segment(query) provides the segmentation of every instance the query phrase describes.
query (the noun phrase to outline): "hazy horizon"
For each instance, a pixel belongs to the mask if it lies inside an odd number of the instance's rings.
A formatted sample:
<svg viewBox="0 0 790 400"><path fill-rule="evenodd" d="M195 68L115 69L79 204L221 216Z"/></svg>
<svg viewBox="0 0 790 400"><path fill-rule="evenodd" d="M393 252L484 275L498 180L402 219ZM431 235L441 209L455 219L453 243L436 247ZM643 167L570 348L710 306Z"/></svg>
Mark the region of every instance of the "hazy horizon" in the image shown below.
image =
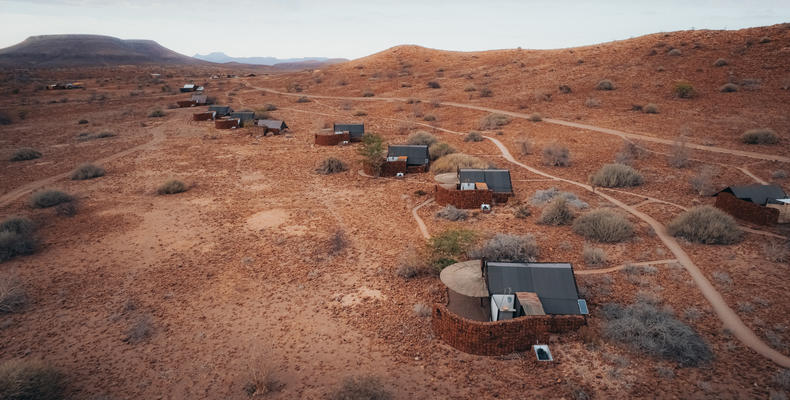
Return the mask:
<svg viewBox="0 0 790 400"><path fill-rule="evenodd" d="M777 24L790 20L790 1L762 1L759 7L740 1L708 1L694 2L670 0L653 7L620 0L596 4L579 1L512 1L483 2L462 0L454 2L404 0L395 4L379 0L362 2L342 1L327 3L314 0L285 1L281 0L258 1L240 0L223 9L206 0L159 2L76 0L46 0L38 1L0 0L0 49L16 44L31 36L53 34L96 34L128 39L149 39L187 56L222 52L232 57L260 57L299 58L303 57L358 58L401 44L412 44L445 50L472 51L512 48L547 49L573 47L626 39L651 33L691 29L736 29Z"/></svg>

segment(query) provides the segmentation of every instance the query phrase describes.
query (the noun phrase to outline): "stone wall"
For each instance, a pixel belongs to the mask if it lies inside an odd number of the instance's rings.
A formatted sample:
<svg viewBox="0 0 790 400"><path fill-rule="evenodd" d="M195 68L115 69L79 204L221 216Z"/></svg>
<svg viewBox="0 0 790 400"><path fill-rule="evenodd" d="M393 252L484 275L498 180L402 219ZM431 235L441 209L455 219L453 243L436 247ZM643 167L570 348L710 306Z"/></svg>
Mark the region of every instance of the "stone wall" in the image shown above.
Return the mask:
<svg viewBox="0 0 790 400"><path fill-rule="evenodd" d="M315 134L315 145L331 146L338 145L344 141L350 142L350 134L346 132L341 134Z"/></svg>
<svg viewBox="0 0 790 400"><path fill-rule="evenodd" d="M504 321L484 322L469 320L449 311L445 305L439 304L434 304L432 318L432 328L435 336L452 346L464 352L480 355L501 355L530 350L533 345L539 343L547 343L550 334L567 333L586 325L586 317L581 315L561 315L527 316Z"/></svg>
<svg viewBox="0 0 790 400"><path fill-rule="evenodd" d="M760 225L766 225L771 226L777 224L780 212L776 209L765 207L746 201L738 199L730 193L723 192L716 195L715 207L716 207L739 219Z"/></svg>
<svg viewBox="0 0 790 400"><path fill-rule="evenodd" d="M457 208L466 209L479 209L482 204L492 204L493 200L493 192L489 190L463 190L449 189L445 188L440 185L435 185L435 200L438 205L446 205L451 204Z"/></svg>

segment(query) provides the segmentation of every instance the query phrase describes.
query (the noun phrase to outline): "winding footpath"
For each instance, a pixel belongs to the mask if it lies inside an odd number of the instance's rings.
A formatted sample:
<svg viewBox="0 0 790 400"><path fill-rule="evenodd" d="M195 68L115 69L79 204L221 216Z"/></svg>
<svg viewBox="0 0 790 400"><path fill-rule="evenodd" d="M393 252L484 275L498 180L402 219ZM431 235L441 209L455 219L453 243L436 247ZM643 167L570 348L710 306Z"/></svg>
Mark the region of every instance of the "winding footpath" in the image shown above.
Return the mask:
<svg viewBox="0 0 790 400"><path fill-rule="evenodd" d="M769 346L752 331L727 304L725 300L695 264L673 236L668 233L665 226L647 214L587 184L555 176L524 164L516 160L504 144L495 138L488 136L483 136L496 146L507 161L540 176L573 185L593 193L601 197L650 225L658 237L673 254L676 261L686 269L725 327L744 344L759 354L786 368L790 368L790 358ZM543 119L546 122L619 136L625 139L635 139L670 145L675 142L669 140L565 121L550 119ZM718 147L687 144L691 148L700 150L766 160L790 162L790 158L781 156L727 149ZM275 90L247 85L255 89L277 94L291 96L303 96L315 98L358 101L406 101L401 98L369 98L314 95L284 93ZM491 108L451 102L441 102L442 105L499 113L519 118L528 118L528 114L517 113ZM423 236L427 236L427 230L417 214L417 210L431 201L430 200L411 210L417 221ZM440 128L435 129L454 134L460 133ZM656 198L655 200L663 203L667 203Z"/></svg>

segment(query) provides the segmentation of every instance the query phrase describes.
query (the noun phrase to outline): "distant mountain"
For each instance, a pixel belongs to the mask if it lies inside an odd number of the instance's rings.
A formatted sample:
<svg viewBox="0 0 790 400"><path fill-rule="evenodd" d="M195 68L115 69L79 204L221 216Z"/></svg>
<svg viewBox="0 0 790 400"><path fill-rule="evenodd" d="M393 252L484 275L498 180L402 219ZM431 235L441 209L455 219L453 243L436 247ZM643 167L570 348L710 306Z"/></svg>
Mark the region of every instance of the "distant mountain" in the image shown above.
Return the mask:
<svg viewBox="0 0 790 400"><path fill-rule="evenodd" d="M322 65L343 62L349 60L340 58L312 57L281 59L273 57L231 57L222 52L215 52L205 55L195 54L193 58L216 63L224 63L235 62L243 64L264 65L272 66L280 64L299 65L303 63L307 65Z"/></svg>
<svg viewBox="0 0 790 400"><path fill-rule="evenodd" d="M79 66L114 65L171 64L205 64L205 62L175 52L166 48L151 40L124 40L113 37L97 35L52 35L32 36L20 43L0 50L0 66L27 67L56 67Z"/></svg>

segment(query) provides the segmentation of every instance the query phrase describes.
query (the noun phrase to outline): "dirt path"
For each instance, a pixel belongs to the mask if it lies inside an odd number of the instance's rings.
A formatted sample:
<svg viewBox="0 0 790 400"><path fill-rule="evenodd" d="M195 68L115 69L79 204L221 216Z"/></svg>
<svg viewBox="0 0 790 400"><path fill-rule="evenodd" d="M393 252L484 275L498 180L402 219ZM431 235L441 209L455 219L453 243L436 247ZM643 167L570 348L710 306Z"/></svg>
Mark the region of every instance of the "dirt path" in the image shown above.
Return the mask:
<svg viewBox="0 0 790 400"><path fill-rule="evenodd" d="M66 179L71 175L72 170L27 183L0 196L0 207L6 207L21 197L47 185L51 185L61 180ZM93 164L107 164L138 151L152 148L165 139L164 129L167 125L167 123L158 126L151 130L153 137L147 142L105 157L92 161Z"/></svg>
<svg viewBox="0 0 790 400"><path fill-rule="evenodd" d="M675 140L664 139L642 134L633 133L586 124L548 118L544 118L543 122L618 136L624 139L632 139L662 144L671 146L675 144ZM408 98L390 97L360 97L340 96L310 95L302 93L292 93L282 92L271 89L254 86L245 81L244 84L251 88L280 95L296 97L307 97L312 98L357 101L407 102ZM763 160L786 162L790 163L790 157L724 148L715 146L709 146L687 143L686 147L698 150L739 156ZM530 119L530 114L521 113L474 105L446 101L438 103L441 105L502 114L521 119ZM760 180L746 171L741 170L746 174Z"/></svg>
<svg viewBox="0 0 790 400"><path fill-rule="evenodd" d="M669 235L664 225L645 213L599 190L595 191L592 186L546 173L517 161L502 142L490 136L483 136L496 145L506 160L539 176L571 184L598 195L650 225L658 237L675 256L677 261L687 270L724 325L742 342L759 354L786 368L790 368L790 358L770 347L751 330L727 304L725 300L695 264L673 236ZM569 122L543 119L547 122L605 133L627 138L643 140L672 145L673 141ZM702 150L754 158L790 162L790 158L721 148L710 146L689 145L688 147ZM275 90L251 86L259 90L282 95L358 101L406 101L401 98L371 98L345 97L283 93ZM516 113L496 109L449 102L444 102L441 104L452 106L500 113L520 118L528 118L528 114ZM437 127L438 130L455 134L461 133Z"/></svg>
<svg viewBox="0 0 790 400"><path fill-rule="evenodd" d="M425 239L430 239L431 235L430 235L426 225L422 219L418 214L418 210L423 207L433 202L435 200L431 198L413 208L412 211L413 216L417 223L420 231Z"/></svg>
<svg viewBox="0 0 790 400"><path fill-rule="evenodd" d="M674 263L678 261L675 259L666 259L664 260L659 260L624 264L608 268L601 269L579 270L574 270L574 275L590 275L605 274L617 271L623 270L630 265L635 266L660 265Z"/></svg>

